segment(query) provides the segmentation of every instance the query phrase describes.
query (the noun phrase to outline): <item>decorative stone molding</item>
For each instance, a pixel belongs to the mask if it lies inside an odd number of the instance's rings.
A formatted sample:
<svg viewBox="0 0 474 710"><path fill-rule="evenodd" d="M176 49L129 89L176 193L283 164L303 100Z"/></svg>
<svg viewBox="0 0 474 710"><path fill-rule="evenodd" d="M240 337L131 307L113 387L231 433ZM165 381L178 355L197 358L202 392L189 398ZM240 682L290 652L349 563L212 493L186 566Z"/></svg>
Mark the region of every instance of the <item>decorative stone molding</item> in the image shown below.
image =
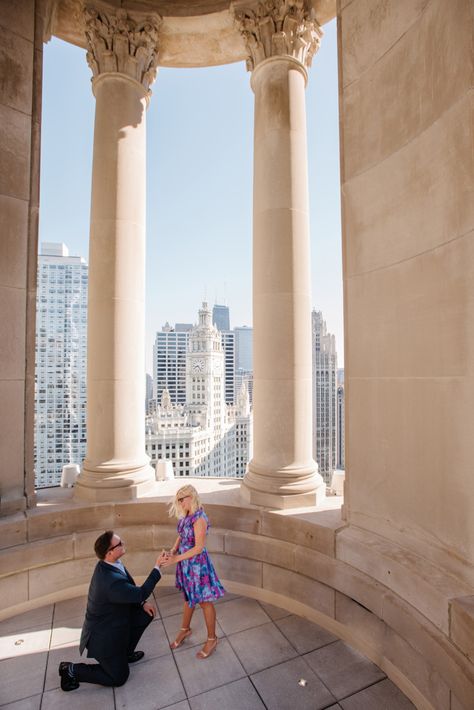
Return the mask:
<svg viewBox="0 0 474 710"><path fill-rule="evenodd" d="M263 60L276 56L290 56L299 61L306 67L311 66L313 56L319 48L323 32L315 18L313 8L309 9L305 0L265 0L242 7L235 2L232 6L234 20L246 44L249 54L247 61L247 68L250 72Z"/></svg>
<svg viewBox="0 0 474 710"><path fill-rule="evenodd" d="M87 54L87 61L92 71L94 78L105 72L120 72L141 83L147 91L156 78L158 61L158 32L163 19L156 14L147 17L142 21L137 21L129 17L127 11L120 9L113 13L87 5L84 10L85 31L89 50Z"/></svg>

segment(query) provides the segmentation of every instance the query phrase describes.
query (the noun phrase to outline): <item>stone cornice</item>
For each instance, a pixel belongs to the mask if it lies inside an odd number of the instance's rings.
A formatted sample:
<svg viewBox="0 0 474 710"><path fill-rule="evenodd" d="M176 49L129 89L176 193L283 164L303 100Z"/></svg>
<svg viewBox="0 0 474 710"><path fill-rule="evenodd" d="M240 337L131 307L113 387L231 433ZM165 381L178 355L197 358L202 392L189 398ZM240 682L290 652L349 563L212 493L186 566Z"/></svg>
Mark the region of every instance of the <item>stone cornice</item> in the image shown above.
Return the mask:
<svg viewBox="0 0 474 710"><path fill-rule="evenodd" d="M258 2L250 2L246 5L234 2L231 8L235 22L245 42L248 51L247 68L250 72L262 61L271 57L280 56L290 56L299 61L306 67L311 66L312 58L319 48L323 32L314 16L314 11L308 8L305 0L262 0Z"/></svg>
<svg viewBox="0 0 474 710"><path fill-rule="evenodd" d="M113 13L88 4L84 10L85 31L88 45L87 61L92 71L94 78L105 72L117 72L126 75L142 84L147 92L156 77L158 61L158 48L159 30L162 20L160 16L156 14L151 15L140 21L131 18L125 10L119 8Z"/></svg>

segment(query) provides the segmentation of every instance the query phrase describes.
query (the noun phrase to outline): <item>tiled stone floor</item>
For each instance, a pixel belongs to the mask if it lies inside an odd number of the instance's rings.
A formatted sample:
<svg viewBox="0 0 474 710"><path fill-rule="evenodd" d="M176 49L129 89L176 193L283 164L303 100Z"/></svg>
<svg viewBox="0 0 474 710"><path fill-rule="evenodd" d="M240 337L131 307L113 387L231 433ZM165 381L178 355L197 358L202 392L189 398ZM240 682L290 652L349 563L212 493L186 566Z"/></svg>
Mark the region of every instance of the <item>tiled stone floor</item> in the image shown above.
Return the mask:
<svg viewBox="0 0 474 710"><path fill-rule="evenodd" d="M78 690L65 694L59 688L58 664L62 660L79 661L78 646L86 598L77 598L38 609L0 623L0 708L14 710L54 710L58 709L117 710L157 710L163 708L170 710L317 710L407 710L415 707L372 662L320 627L275 607L246 598L228 594L217 606L219 644L215 653L205 661L198 660L195 655L206 636L201 610L197 610L193 622L193 635L178 650L171 652L168 645L180 626L181 597L174 589L156 587L158 615L145 633L138 647L146 652L145 658L132 666L129 681L122 687L114 689L84 684Z"/></svg>

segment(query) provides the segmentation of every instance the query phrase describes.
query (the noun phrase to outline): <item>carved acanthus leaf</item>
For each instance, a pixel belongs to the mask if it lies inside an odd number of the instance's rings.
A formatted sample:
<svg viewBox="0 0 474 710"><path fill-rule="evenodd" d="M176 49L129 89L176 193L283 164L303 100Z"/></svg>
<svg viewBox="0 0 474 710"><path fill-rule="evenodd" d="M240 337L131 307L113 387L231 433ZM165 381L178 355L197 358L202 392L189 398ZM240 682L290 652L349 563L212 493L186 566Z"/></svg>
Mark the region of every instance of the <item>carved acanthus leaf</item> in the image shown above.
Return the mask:
<svg viewBox="0 0 474 710"><path fill-rule="evenodd" d="M87 61L95 77L104 72L119 72L125 74L139 82L148 90L156 77L158 61L158 47L159 29L163 19L157 14L148 17L142 21L137 21L129 17L127 11L119 9L114 13L88 6L84 9L85 29L89 50L87 54Z"/></svg>
<svg viewBox="0 0 474 710"><path fill-rule="evenodd" d="M270 57L288 55L298 60L307 67L311 66L312 58L319 48L323 31L316 20L312 9L308 9L305 0L263 0L259 2L250 3L245 7L235 2L232 8L235 22L246 44L249 54L247 61L247 69L251 71L262 61Z"/></svg>

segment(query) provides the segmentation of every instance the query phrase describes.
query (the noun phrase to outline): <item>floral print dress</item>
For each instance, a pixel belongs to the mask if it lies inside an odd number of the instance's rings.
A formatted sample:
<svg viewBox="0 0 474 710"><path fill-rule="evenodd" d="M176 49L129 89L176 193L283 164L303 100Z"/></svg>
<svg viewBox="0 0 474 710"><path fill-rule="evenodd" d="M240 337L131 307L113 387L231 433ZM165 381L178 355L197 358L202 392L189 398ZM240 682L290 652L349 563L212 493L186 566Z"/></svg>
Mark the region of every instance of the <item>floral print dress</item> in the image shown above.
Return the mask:
<svg viewBox="0 0 474 710"><path fill-rule="evenodd" d="M224 595L225 591L217 575L206 548L202 552L191 558L178 562L176 568L176 587L183 592L188 605L192 607L202 602L212 602ZM206 533L209 528L209 520L201 507L193 514L180 519L177 528L180 539L178 554L182 554L195 546L194 524L201 516L207 524Z"/></svg>

